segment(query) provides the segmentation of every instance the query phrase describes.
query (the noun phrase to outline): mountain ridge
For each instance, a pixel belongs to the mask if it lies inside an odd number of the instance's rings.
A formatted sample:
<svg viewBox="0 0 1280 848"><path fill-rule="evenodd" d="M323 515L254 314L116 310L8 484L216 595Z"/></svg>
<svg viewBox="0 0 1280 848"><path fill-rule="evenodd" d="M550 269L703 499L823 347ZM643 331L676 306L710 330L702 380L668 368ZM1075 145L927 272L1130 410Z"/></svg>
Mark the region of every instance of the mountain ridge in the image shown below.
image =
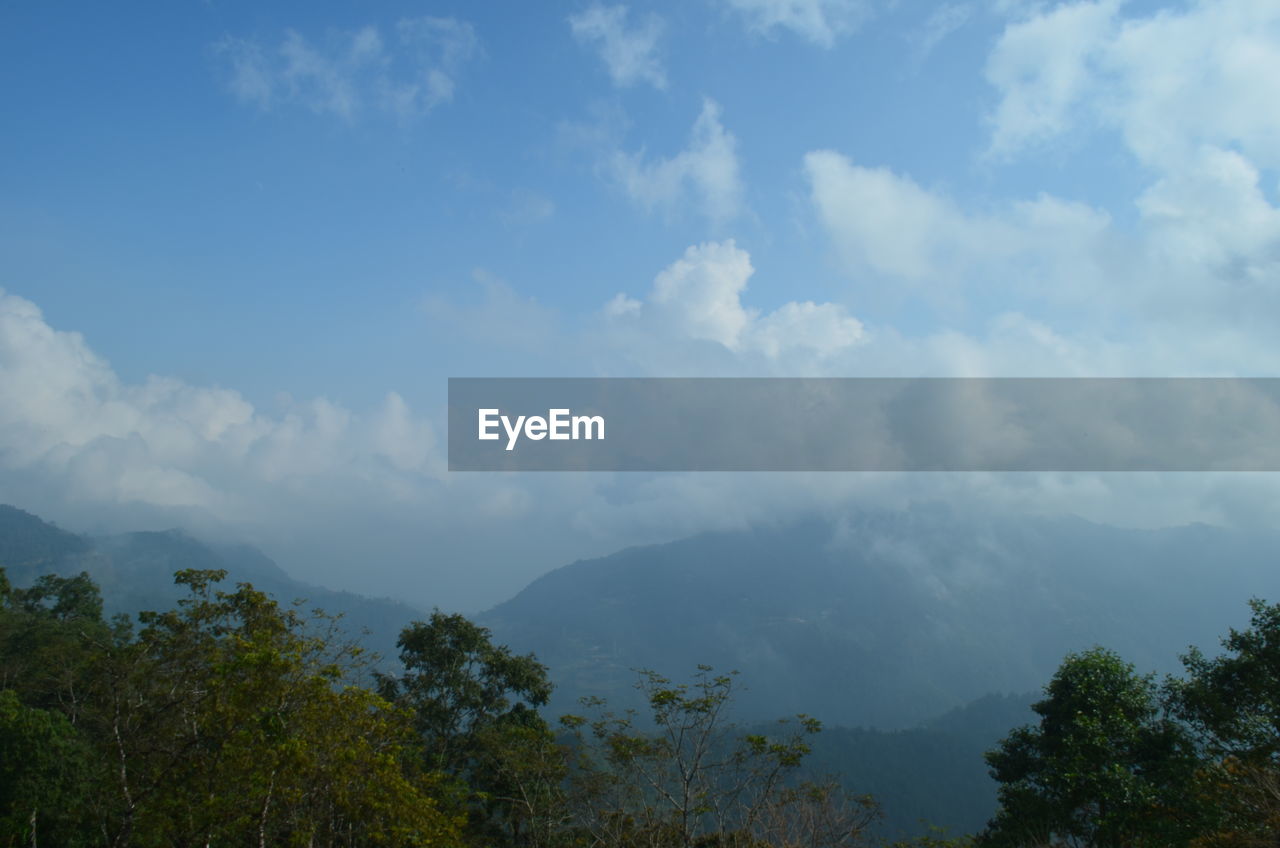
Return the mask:
<svg viewBox="0 0 1280 848"><path fill-rule="evenodd" d="M274 596L282 605L301 600L303 607L343 615L343 629L358 639L366 630L365 645L387 660L394 660L399 630L413 620L427 617L423 611L399 601L334 590L294 579L268 556L250 545L213 543L194 537L183 530L139 531L101 536L72 533L14 506L0 504L0 561L13 585L27 586L43 573L67 576L86 571L101 589L106 615L172 607L186 593L172 581L174 572L185 568L226 570L228 586L245 581Z"/></svg>
<svg viewBox="0 0 1280 848"><path fill-rule="evenodd" d="M884 511L706 534L576 562L549 573L477 619L517 651L532 651L551 667L558 683L558 709L572 709L577 694L603 695L629 705L635 668L677 675L701 663L740 671L749 690L743 704L752 720L804 711L836 725L906 728L992 692L1037 690L1067 653L1105 643L1149 671L1175 671L1178 655L1192 643L1211 650L1230 625L1243 624L1252 595L1280 597L1280 577L1270 565L1280 545L1275 534L1232 531L1201 525L1151 530L1115 528L1075 518L977 517L929 507L897 513Z"/></svg>

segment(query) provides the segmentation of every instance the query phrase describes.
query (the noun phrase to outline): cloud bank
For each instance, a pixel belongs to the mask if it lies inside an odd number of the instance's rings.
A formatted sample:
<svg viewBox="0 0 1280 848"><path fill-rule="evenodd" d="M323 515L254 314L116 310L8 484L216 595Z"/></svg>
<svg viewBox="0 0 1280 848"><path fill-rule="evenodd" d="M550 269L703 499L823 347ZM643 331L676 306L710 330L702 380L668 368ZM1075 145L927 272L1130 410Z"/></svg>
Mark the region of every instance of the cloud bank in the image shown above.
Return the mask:
<svg viewBox="0 0 1280 848"><path fill-rule="evenodd" d="M1034 191L1024 196L967 197L824 140L794 150L793 192L842 288L787 277L757 246L775 237L723 232L685 237L647 269L601 268L606 284L586 295L579 311L542 305L510 283L479 275L479 306L427 298L423 321L450 328L450 354L465 362L469 347L504 348L522 366L532 349L554 347L559 373L653 376L1199 376L1280 374L1280 209L1275 201L1280 148L1280 10L1271 4L1221 0L1136 17L1105 1L1018 5L984 63L991 104L983 168L1067 156L1087 141L1122 155L1143 183L1122 205ZM1053 475L849 475L473 476L444 474L438 409L416 409L394 392L366 411L318 397L259 409L230 387L197 386L162 376L128 384L78 334L50 326L33 302L0 294L0 497L64 521L127 527L197 526L260 543L288 565L330 585L473 609L503 599L541 571L574 558L702 530L857 506L943 499L997 509L1072 512L1121 523L1275 522L1278 486L1267 476ZM219 48L234 95L259 109L301 109L351 122L375 114L410 120L448 102L480 42L469 25L449 18L416 18L400 24L270 40L228 39ZM600 173L640 208L678 218L688 208L723 230L745 218L747 187L736 137L715 100L706 99L682 149L666 155L611 147L600 155ZM580 39L598 52L617 85L666 84L656 50L659 28L617 7L593 6L575 17ZM867 4L831 0L734 0L730 11L762 36L786 33L831 48L866 20ZM922 305L927 319L906 327L871 306L895 298ZM633 273L650 280L648 287L611 296ZM938 34L962 19L935 20Z"/></svg>

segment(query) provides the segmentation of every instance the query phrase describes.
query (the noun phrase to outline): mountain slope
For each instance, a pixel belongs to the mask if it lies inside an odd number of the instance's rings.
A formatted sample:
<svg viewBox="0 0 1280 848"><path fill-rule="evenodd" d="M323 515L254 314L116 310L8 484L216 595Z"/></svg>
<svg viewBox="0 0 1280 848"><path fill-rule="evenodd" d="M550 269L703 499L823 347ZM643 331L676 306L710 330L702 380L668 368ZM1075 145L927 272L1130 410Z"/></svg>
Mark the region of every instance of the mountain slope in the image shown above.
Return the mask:
<svg viewBox="0 0 1280 848"><path fill-rule="evenodd" d="M285 604L301 599L306 610L320 608L331 614L342 614L344 630L354 637L368 631L363 644L387 658L396 656L395 642L401 629L412 620L426 618L422 612L403 603L330 590L294 580L262 552L245 545L217 545L195 539L180 531L138 532L102 537L88 537L70 533L12 506L0 505L0 562L14 586L27 586L45 572L66 575L87 571L102 590L105 612L109 615L120 612L132 614L144 609L167 609L185 594L173 583L173 572L182 569L221 569L228 572L226 587L246 581Z"/></svg>
<svg viewBox="0 0 1280 848"><path fill-rule="evenodd" d="M1193 642L1211 648L1228 627L1247 620L1246 599L1255 595L1280 599L1280 575L1273 566L1277 537L1194 526L1154 531L1121 530L1074 519L970 519L942 509L918 509L699 536L571 564L541 578L480 619L515 650L536 652L559 683L556 707L571 710L578 695L595 694L626 702L638 667L678 677L700 663L741 671L748 688L742 711L751 720L804 711L833 724L905 728L994 691L1036 691L1067 652L1105 643L1144 669L1177 670L1177 655Z"/></svg>
<svg viewBox="0 0 1280 848"><path fill-rule="evenodd" d="M922 834L922 821L955 834L976 832L997 812L996 783L990 778L983 754L994 747L1014 728L1037 719L1029 707L1039 697L1031 695L988 695L916 728L892 731L835 727L826 728L815 740L805 766L814 774L839 774L845 786L853 792L872 794L882 805L884 816L880 830L885 836L898 837Z"/></svg>

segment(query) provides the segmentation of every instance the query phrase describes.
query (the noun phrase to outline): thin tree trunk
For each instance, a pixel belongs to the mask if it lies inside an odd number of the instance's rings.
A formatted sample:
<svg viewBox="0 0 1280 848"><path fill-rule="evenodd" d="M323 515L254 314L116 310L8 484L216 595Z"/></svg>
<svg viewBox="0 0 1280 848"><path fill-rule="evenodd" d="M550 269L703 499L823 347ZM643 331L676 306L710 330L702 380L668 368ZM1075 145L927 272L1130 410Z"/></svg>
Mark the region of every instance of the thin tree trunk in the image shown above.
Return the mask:
<svg viewBox="0 0 1280 848"><path fill-rule="evenodd" d="M266 827L267 817L272 798L274 787L274 778L275 770L273 770L269 782L268 791L260 814L258 831L259 835L259 848L266 848L267 844L266 839Z"/></svg>

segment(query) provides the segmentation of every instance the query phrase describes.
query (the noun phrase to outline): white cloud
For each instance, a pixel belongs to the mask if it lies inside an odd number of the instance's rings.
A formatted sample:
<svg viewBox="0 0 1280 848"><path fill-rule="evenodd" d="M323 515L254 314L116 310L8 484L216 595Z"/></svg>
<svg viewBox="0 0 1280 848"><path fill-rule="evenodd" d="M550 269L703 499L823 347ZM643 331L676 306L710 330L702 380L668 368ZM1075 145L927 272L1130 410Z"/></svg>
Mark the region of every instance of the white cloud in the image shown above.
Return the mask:
<svg viewBox="0 0 1280 848"><path fill-rule="evenodd" d="M742 16L749 31L768 36L781 29L788 30L822 47L831 48L839 37L855 31L872 13L871 0L722 0L727 7Z"/></svg>
<svg viewBox="0 0 1280 848"><path fill-rule="evenodd" d="M628 296L623 293L618 293L608 302L604 308L604 314L610 318L639 313L643 306L641 302Z"/></svg>
<svg viewBox="0 0 1280 848"><path fill-rule="evenodd" d="M580 43L594 46L605 63L613 82L619 86L624 87L646 82L658 89L664 89L667 82L665 72L657 55L657 45L663 29L662 20L652 13L631 29L627 25L628 9L625 5L609 6L594 4L583 11L568 18L574 36Z"/></svg>
<svg viewBox="0 0 1280 848"><path fill-rule="evenodd" d="M859 166L833 151L814 151L805 156L805 169L819 218L832 239L846 270L852 275L904 282L937 297L959 287L988 294L997 289L1058 301L1086 301L1096 297L1097 263L1106 246L1110 218L1099 210L1047 196L979 212L968 211L949 198L888 169Z"/></svg>
<svg viewBox="0 0 1280 848"><path fill-rule="evenodd" d="M692 338L715 341L732 350L739 347L744 330L752 319L740 301L740 295L754 271L748 254L730 241L722 243L707 243L689 248L681 258L656 276L649 300L656 307L664 312L671 323L679 332Z"/></svg>
<svg viewBox="0 0 1280 848"><path fill-rule="evenodd" d="M439 427L395 391L369 409L353 410L325 398L297 401L283 395L271 411L257 407L236 391L160 377L124 382L78 333L55 330L31 301L0 291L0 503L12 503L72 528L116 531L180 527L209 537L257 544L301 580L376 595L392 594L428 608L433 603L470 610L499 601L542 572L578 556L608 553L611 545L570 539L553 504L582 504L590 498L590 488L577 479L497 480L488 475L447 475ZM474 567L458 568L458 562L491 566L490 579L476 581ZM498 519L524 529L507 534L492 532Z"/></svg>
<svg viewBox="0 0 1280 848"><path fill-rule="evenodd" d="M1124 259L1094 270L1095 289L1104 307L1130 314L1139 326L1169 321L1196 336L1212 335L1207 326L1219 321L1228 331L1253 337L1247 345L1268 347L1274 332L1264 317L1280 309L1280 212L1265 188L1280 165L1280 114L1272 105L1280 100L1280 5L1240 0L1193 3L1147 15L1125 17L1126 6L1113 0L1033 8L1008 25L988 60L986 73L1000 100L992 116L991 152L1003 156L1025 155L1061 138L1103 133L1119 142L1151 181L1135 199L1136 229L1110 238L1125 244Z"/></svg>
<svg viewBox="0 0 1280 848"><path fill-rule="evenodd" d="M1068 128L1079 105L1095 96L1093 77L1105 60L1101 48L1115 30L1119 0L1100 0L1096 2L1062 4L1049 12L1010 24L987 62L987 80L1001 92L1001 98L993 117L994 129L991 145L993 152L1004 154L1058 135Z"/></svg>
<svg viewBox="0 0 1280 848"><path fill-rule="evenodd" d="M1224 270L1233 263L1241 263L1241 270L1260 265L1273 272L1280 257L1280 210L1268 202L1260 186L1260 174L1251 162L1238 153L1206 147L1185 167L1158 180L1137 199L1137 205L1144 221L1153 232L1162 252L1171 254L1177 261Z"/></svg>
<svg viewBox="0 0 1280 848"><path fill-rule="evenodd" d="M806 349L824 358L849 349L862 342L865 335L862 323L848 314L843 306L835 303L794 302L784 304L774 311L757 318L748 337L751 345L771 359L776 359L789 350Z"/></svg>
<svg viewBox="0 0 1280 848"><path fill-rule="evenodd" d="M722 224L736 217L743 208L743 189L737 152L737 140L721 123L721 109L715 101L705 99L700 113L692 129L688 147L673 157L648 161L643 150L636 153L615 152L608 162L611 175L631 198L648 210L663 208L671 212L690 196L713 223Z"/></svg>
<svg viewBox="0 0 1280 848"><path fill-rule="evenodd" d="M824 358L864 342L863 325L840 305L828 303L790 302L767 314L743 305L741 298L754 271L749 254L731 241L709 242L689 247L681 258L656 275L651 292L643 302L619 293L603 310L609 321L643 329L644 338L664 345L667 338L714 342L735 354L760 355L773 362L785 354L797 352Z"/></svg>
<svg viewBox="0 0 1280 848"><path fill-rule="evenodd" d="M888 169L857 166L841 154L819 150L804 158L814 209L833 246L841 269L853 280L862 302L879 296L915 297L944 319L932 341L952 346L949 356L967 372L1036 375L1032 362L1052 373L1133 375L1270 373L1280 355L1273 319L1280 309L1280 210L1265 196L1260 171L1242 154L1205 146L1179 169L1158 178L1134 200L1138 214L1133 226L1117 226L1105 211L1046 195L1030 200L969 207ZM993 328L1012 313L1042 329L1013 339L1006 333L974 337L945 330L958 319L994 321ZM891 328L876 328L877 343L859 352L860 363L871 363L892 337ZM943 360L917 352L898 361L916 361L923 374L936 369ZM892 357L881 360L881 366L895 367Z"/></svg>
<svg viewBox="0 0 1280 848"><path fill-rule="evenodd" d="M849 266L864 265L875 271L914 280L930 279L985 239L982 232L990 223L968 219L953 203L886 169L855 166L840 154L830 151L817 151L805 156L805 167L811 184L813 200L823 221Z"/></svg>
<svg viewBox="0 0 1280 848"><path fill-rule="evenodd" d="M257 40L226 38L215 47L230 65L230 90L240 100L266 110L283 105L298 105L317 114L328 114L350 121L367 112L389 114L402 120L418 117L453 99L458 71L478 50L478 40L471 25L451 18L423 17L400 20L395 27L393 45L389 46L376 26L366 26L356 30L331 33L321 45L290 29L280 43L272 48Z"/></svg>
<svg viewBox="0 0 1280 848"><path fill-rule="evenodd" d="M967 24L974 15L975 9L971 4L965 3L949 2L938 6L929 16L920 30L911 37L917 61L929 54L943 41Z"/></svg>
<svg viewBox="0 0 1280 848"><path fill-rule="evenodd" d="M172 378L152 377L140 384L124 384L79 334L53 330L32 302L0 291L0 467L10 472L33 470L72 485L77 497L113 504L136 503L158 508L199 507L224 520L246 520L260 505L266 483L301 491L339 481L390 479L402 474L436 475L442 467L433 430L427 422L412 415L401 396L389 394L382 409L359 416L322 398L290 406L280 418L263 415L234 390L191 386Z"/></svg>
<svg viewBox="0 0 1280 848"><path fill-rule="evenodd" d="M1139 162L1163 171L1178 169L1206 146L1238 150L1261 167L1280 167L1280 116L1273 104L1280 101L1280 5L1244 0L1192 3L1178 10L1166 9L1146 17L1124 18L1119 0L1067 3L1009 24L989 59L986 76L1000 97L993 117L992 151L1007 156L1079 128L1104 127L1117 130Z"/></svg>

